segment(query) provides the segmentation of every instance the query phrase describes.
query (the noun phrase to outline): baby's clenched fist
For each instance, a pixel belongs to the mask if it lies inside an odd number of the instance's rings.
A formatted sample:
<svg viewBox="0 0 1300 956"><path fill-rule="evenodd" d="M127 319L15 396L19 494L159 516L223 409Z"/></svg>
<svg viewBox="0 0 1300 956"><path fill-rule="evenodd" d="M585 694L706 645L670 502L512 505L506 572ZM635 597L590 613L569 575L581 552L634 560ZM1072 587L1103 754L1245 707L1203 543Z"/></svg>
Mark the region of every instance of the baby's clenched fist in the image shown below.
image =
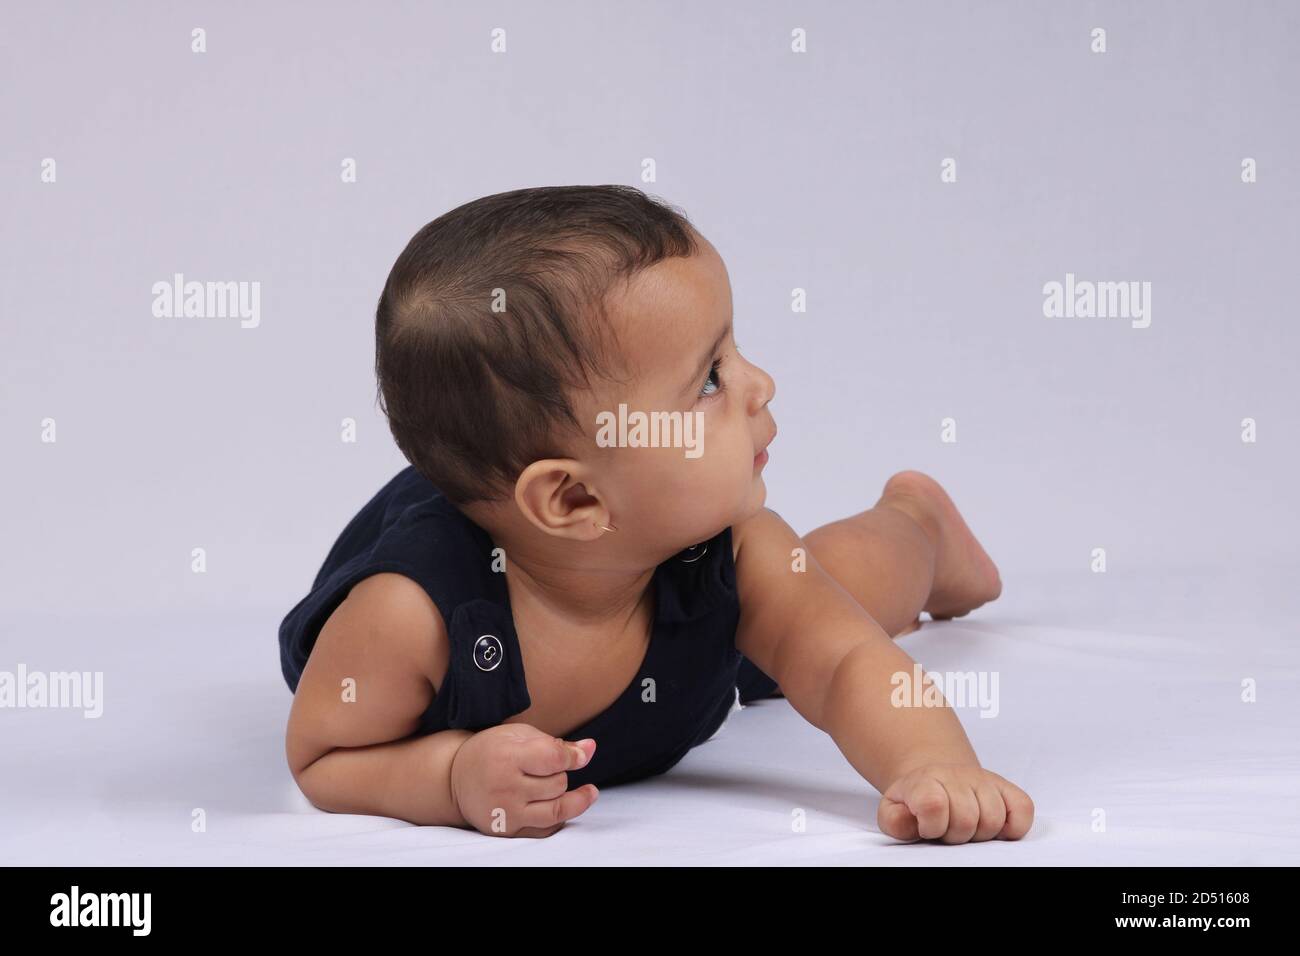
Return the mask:
<svg viewBox="0 0 1300 956"><path fill-rule="evenodd" d="M953 765L930 765L913 770L898 779L885 790L878 809L878 825L882 832L899 840L936 839L952 844L999 839L1012 840L1022 838L1032 825L1034 810L1033 802L1024 791L1001 776L977 766Z"/></svg>

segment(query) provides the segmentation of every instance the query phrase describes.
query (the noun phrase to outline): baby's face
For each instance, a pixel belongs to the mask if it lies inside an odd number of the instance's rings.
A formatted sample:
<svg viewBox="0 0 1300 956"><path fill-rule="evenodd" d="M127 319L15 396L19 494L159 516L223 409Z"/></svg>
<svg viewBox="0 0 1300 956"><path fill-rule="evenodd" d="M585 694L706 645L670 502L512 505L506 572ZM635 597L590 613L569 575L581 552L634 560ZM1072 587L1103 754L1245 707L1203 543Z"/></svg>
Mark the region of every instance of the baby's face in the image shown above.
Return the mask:
<svg viewBox="0 0 1300 956"><path fill-rule="evenodd" d="M633 380L627 385L606 385L580 398L579 414L593 445L582 458L593 467L595 481L619 534L670 552L701 541L763 508L766 492L762 474L766 461L765 449L777 431L767 404L776 393L773 378L737 351L733 334L731 289L725 265L715 249L700 236L701 253L690 258L671 258L637 274L626 289L610 297L607 309Z"/></svg>

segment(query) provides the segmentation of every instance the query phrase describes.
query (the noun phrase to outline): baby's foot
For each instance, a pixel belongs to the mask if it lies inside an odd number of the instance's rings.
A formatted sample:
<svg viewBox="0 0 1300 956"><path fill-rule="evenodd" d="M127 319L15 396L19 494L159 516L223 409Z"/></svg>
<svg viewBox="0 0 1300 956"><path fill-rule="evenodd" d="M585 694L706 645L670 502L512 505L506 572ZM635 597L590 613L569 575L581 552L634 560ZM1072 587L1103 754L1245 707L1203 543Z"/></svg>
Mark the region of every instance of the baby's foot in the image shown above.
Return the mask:
<svg viewBox="0 0 1300 956"><path fill-rule="evenodd" d="M886 484L880 502L912 516L927 532L936 546L935 573L930 595L923 608L933 619L940 620L962 616L999 596L1001 592L1001 580L996 566L969 529L951 499L939 484L925 474L915 471L904 471L893 476Z"/></svg>

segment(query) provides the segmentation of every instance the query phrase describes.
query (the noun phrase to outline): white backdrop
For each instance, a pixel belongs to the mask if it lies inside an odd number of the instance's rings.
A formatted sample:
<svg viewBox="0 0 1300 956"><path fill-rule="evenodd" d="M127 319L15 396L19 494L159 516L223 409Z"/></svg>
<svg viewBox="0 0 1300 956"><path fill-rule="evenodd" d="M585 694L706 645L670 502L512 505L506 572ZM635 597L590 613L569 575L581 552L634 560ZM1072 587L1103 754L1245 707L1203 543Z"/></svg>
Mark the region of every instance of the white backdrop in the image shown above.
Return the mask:
<svg viewBox="0 0 1300 956"><path fill-rule="evenodd" d="M1268 767L1219 768L1296 792L1295 711L1267 710L1296 689L1296 262L1300 247L1300 8L1288 3L1026 3L274 4L218 5L96 4L5 8L0 36L0 332L3 541L0 557L0 669L104 671L104 717L0 710L0 747L24 772L0 792L0 828L81 833L107 856L131 854L103 830L125 804L165 829L207 803L252 814L297 805L280 749L289 696L279 677L275 626L304 592L342 524L403 464L374 401L373 308L391 263L418 226L472 197L533 184L627 182L681 205L724 256L732 278L739 341L778 383L768 502L801 531L869 506L891 472L919 468L943 481L1002 570L1006 596L961 627L1099 635L1135 651L1107 659L1116 679L1175 698L1208 676L1197 654L1239 654L1213 673L1240 720L1221 741L1276 741ZM260 284L259 319L157 317L152 288L175 276ZM1151 284L1149 320L1044 316L1044 285L1067 278ZM1154 737L1153 761L1191 780L1203 773ZM1060 706L1061 673L1028 673L1043 707ZM1025 733L1048 715L1004 710L999 724ZM1238 701L1244 678L1260 682L1258 710ZM1067 721L1087 738L1096 709Z"/></svg>

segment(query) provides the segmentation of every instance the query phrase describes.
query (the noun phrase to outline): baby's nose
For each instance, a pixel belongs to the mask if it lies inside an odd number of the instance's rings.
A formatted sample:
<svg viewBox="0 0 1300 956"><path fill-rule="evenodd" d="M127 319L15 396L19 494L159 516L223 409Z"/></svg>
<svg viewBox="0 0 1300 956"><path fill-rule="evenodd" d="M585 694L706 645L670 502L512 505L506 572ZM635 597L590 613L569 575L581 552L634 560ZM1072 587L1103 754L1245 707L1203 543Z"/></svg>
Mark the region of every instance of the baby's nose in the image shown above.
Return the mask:
<svg viewBox="0 0 1300 956"><path fill-rule="evenodd" d="M776 385L774 380L764 369L754 366L759 378L759 386L755 393L757 403L753 409L755 413L762 410L774 398L776 391Z"/></svg>

